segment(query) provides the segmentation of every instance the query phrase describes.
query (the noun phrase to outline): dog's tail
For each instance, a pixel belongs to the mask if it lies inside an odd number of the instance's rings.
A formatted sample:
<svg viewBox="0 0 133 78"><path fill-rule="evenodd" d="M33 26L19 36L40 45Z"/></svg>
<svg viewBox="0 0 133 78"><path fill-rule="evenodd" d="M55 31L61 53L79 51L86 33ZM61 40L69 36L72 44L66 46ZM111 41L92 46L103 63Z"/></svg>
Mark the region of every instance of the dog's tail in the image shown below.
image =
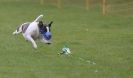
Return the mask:
<svg viewBox="0 0 133 78"><path fill-rule="evenodd" d="M34 21L34 22L38 22L42 20L41 19L43 18L43 15L39 15Z"/></svg>

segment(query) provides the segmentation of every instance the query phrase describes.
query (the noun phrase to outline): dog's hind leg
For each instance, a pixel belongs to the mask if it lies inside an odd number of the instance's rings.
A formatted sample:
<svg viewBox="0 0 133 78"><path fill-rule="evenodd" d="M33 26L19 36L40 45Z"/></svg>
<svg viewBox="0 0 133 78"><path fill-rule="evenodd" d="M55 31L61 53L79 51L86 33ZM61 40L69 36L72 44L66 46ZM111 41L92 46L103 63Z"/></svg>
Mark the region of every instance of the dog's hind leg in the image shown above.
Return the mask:
<svg viewBox="0 0 133 78"><path fill-rule="evenodd" d="M26 36L27 40L31 42L33 46L33 48L37 49L37 44L36 43L30 35Z"/></svg>

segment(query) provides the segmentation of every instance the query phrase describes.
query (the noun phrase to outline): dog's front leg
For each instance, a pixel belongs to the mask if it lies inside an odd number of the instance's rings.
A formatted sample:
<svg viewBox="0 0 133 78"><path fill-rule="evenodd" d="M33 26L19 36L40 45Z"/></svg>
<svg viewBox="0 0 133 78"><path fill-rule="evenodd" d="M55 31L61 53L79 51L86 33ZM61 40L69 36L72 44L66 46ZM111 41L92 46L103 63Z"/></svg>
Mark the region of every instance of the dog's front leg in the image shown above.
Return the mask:
<svg viewBox="0 0 133 78"><path fill-rule="evenodd" d="M27 40L30 41L31 41L31 42L33 46L33 48L37 49L37 45L33 39L30 35L26 36Z"/></svg>

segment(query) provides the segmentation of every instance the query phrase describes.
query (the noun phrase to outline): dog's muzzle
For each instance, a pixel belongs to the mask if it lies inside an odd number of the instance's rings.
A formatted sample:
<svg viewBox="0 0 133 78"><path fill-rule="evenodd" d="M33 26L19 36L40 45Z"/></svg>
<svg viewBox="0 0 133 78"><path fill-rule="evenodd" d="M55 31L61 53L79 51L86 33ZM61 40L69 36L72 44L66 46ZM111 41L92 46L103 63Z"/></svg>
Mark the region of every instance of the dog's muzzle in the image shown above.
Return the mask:
<svg viewBox="0 0 133 78"><path fill-rule="evenodd" d="M51 32L47 32L44 34L44 38L47 40L49 40L53 37L52 36Z"/></svg>

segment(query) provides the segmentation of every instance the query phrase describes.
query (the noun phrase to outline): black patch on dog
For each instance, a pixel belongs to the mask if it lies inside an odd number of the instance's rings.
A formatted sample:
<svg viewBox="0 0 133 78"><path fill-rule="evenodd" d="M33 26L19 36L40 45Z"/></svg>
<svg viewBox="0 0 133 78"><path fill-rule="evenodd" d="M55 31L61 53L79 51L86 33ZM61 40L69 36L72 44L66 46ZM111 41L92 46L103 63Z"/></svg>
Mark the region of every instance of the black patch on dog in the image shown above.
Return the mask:
<svg viewBox="0 0 133 78"><path fill-rule="evenodd" d="M18 32L20 27L17 27L17 32Z"/></svg>
<svg viewBox="0 0 133 78"><path fill-rule="evenodd" d="M27 29L30 24L31 23L26 23L22 25L22 33L25 33Z"/></svg>

